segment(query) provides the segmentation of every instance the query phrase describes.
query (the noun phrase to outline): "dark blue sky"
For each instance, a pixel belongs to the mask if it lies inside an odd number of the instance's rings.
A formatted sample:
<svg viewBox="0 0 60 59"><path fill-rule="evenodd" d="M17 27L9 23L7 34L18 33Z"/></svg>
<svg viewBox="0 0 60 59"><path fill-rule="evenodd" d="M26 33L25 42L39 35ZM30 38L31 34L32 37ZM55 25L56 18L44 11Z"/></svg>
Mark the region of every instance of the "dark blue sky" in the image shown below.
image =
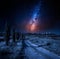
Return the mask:
<svg viewBox="0 0 60 59"><path fill-rule="evenodd" d="M1 29L0 30L4 30L3 29L5 25L6 20L11 26L16 26L16 28L19 23L20 25L23 24L23 23L29 21L27 20L31 17L33 10L34 12L34 8L38 3L39 1L40 3L41 7L40 5L39 17L39 21L41 21L41 25L42 27L43 25L45 30L46 29L60 29L60 25L59 27L60 23L60 8L59 10L60 6L59 7L60 4L58 0L54 1L56 0L49 0L51 1L47 0L49 1L43 0L41 0L41 2L38 0L11 0L9 1L5 0L1 0L0 3L0 27ZM44 25L45 25L46 26L44 26ZM19 27L19 26L18 25L18 27ZM21 28L22 28L22 27L21 26Z"/></svg>

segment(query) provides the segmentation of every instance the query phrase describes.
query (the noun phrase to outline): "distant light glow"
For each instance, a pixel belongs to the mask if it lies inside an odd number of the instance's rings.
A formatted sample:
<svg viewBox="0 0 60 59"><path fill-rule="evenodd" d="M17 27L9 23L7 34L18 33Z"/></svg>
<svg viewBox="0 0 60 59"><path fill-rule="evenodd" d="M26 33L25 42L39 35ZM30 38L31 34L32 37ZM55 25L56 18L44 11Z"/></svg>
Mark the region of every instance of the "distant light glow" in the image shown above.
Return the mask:
<svg viewBox="0 0 60 59"><path fill-rule="evenodd" d="M34 31L36 28L36 23L32 23L31 27L31 31Z"/></svg>
<svg viewBox="0 0 60 59"><path fill-rule="evenodd" d="M37 31L37 29L38 21L34 20L36 21L32 20L29 20L31 21L27 24L27 29L29 32L33 32Z"/></svg>

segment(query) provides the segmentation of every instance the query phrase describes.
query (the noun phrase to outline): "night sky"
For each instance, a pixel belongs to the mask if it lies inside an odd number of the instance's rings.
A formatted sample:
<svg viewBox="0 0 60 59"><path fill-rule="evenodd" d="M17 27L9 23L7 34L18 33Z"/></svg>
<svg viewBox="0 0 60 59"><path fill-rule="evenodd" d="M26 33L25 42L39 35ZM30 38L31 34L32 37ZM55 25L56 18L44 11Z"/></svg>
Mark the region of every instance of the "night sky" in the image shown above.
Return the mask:
<svg viewBox="0 0 60 59"><path fill-rule="evenodd" d="M34 10L37 9L34 7L39 6L39 13L38 11L39 15L38 13L39 17L38 16L39 23L39 28L40 26L39 30L41 31L42 30L46 31L44 30L54 30L52 31L57 30L55 31L60 30L60 25L59 27L60 23L60 4L59 0L54 1L56 0L49 0L51 1L47 0L48 1L44 0L7 0L9 1L5 0L1 0L0 3L0 31L4 31L3 30L5 27L5 23L7 22L12 26L10 27L15 27L20 30L26 30L24 28L26 24L27 23L28 23L31 18L34 14ZM36 10L35 13L37 12Z"/></svg>

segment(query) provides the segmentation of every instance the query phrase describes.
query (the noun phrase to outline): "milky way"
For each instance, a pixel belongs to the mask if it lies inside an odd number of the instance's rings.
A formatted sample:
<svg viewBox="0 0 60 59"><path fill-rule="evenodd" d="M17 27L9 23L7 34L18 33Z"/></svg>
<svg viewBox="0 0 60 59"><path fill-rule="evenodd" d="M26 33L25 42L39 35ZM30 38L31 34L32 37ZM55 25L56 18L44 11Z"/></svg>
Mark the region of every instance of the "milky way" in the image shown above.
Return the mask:
<svg viewBox="0 0 60 59"><path fill-rule="evenodd" d="M31 19L30 20L28 23L29 25L28 24L29 30L33 32L37 30L38 22L40 20L38 20L40 8L40 5L36 5L34 8Z"/></svg>

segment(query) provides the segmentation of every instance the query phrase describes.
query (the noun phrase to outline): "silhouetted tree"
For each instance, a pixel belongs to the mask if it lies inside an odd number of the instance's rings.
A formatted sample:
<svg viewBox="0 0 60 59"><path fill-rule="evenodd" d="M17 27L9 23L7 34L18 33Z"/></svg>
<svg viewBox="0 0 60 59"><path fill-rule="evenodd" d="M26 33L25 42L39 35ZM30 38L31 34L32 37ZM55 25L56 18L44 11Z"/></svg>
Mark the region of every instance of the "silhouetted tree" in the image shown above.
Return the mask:
<svg viewBox="0 0 60 59"><path fill-rule="evenodd" d="M17 31L16 36L18 41L20 37L20 35Z"/></svg>
<svg viewBox="0 0 60 59"><path fill-rule="evenodd" d="M6 31L5 35L6 45L9 45L10 35L10 27L7 23Z"/></svg>
<svg viewBox="0 0 60 59"><path fill-rule="evenodd" d="M16 39L15 38L15 27L13 30L13 41L15 44Z"/></svg>

